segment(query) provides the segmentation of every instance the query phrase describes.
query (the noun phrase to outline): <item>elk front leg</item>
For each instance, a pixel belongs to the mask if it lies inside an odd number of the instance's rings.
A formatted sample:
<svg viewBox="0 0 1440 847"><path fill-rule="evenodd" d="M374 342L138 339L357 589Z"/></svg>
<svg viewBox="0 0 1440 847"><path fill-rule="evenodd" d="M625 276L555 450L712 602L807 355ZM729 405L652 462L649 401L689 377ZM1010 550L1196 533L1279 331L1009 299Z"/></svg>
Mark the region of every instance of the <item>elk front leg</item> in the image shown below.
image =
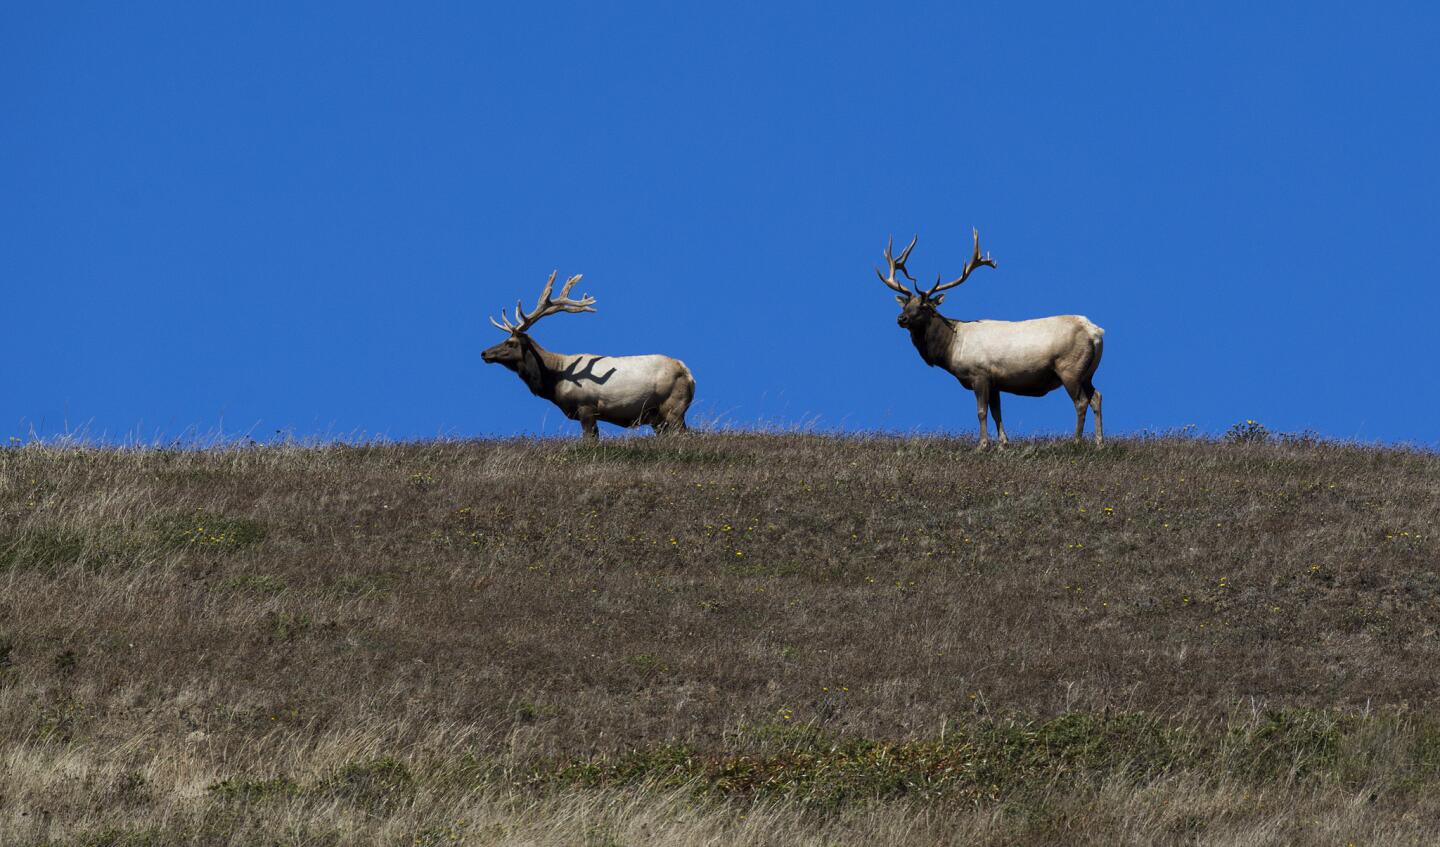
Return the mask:
<svg viewBox="0 0 1440 847"><path fill-rule="evenodd" d="M598 428L596 412L591 409L581 409L578 413L578 417L582 427L583 438L588 441L594 441L598 440Z"/></svg>
<svg viewBox="0 0 1440 847"><path fill-rule="evenodd" d="M988 402L996 424L999 448L1004 448L1008 441L1003 426L1001 407L1001 392L997 389L992 388L989 393Z"/></svg>
<svg viewBox="0 0 1440 847"><path fill-rule="evenodd" d="M975 394L977 402L977 414L980 440L977 449L983 450L989 446L989 442L987 422L987 409L990 393L989 385L976 385Z"/></svg>

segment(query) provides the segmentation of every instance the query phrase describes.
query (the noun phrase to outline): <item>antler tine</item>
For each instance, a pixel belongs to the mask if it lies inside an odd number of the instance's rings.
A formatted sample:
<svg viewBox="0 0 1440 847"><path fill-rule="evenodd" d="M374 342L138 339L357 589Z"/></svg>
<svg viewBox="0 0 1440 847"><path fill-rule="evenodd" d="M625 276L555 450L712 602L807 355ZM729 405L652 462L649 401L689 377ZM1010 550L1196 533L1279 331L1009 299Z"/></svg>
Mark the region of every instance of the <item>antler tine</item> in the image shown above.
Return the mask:
<svg viewBox="0 0 1440 847"><path fill-rule="evenodd" d="M909 274L908 269L904 266L910 253L918 241L918 232L912 239L912 240L902 252L899 258L895 260L895 266L909 279L914 282L915 278Z"/></svg>
<svg viewBox="0 0 1440 847"><path fill-rule="evenodd" d="M897 270L913 283L916 279L908 273L905 263L911 251L918 241L918 233L897 258L893 256L893 235L889 239L884 253L889 269L888 277L881 273L879 269L875 268L878 278L888 287L903 295L909 296L913 293L895 278Z"/></svg>
<svg viewBox="0 0 1440 847"><path fill-rule="evenodd" d="M580 273L567 279L558 298L552 299L550 303L550 311L589 312L596 311L591 307L596 302L594 298L587 294L583 294L580 300L574 300L569 297L569 293L575 284L584 277Z"/></svg>
<svg viewBox="0 0 1440 847"><path fill-rule="evenodd" d="M516 325L512 325L510 315L503 307L500 314L500 321L496 321L493 317L489 318L490 322L497 328L508 333L514 333L517 329ZM518 323L520 313L518 300L517 303L516 318Z"/></svg>
<svg viewBox="0 0 1440 847"><path fill-rule="evenodd" d="M548 303L553 286L558 274L558 269L552 271L543 290L537 302L536 311L540 310Z"/></svg>
<svg viewBox="0 0 1440 847"><path fill-rule="evenodd" d="M975 269L981 266L996 268L998 264L986 253L982 258L978 237L978 229L972 228L973 246L972 257L966 262L961 276L947 283L941 284L941 277L937 276L936 284L924 293L927 298L962 284Z"/></svg>

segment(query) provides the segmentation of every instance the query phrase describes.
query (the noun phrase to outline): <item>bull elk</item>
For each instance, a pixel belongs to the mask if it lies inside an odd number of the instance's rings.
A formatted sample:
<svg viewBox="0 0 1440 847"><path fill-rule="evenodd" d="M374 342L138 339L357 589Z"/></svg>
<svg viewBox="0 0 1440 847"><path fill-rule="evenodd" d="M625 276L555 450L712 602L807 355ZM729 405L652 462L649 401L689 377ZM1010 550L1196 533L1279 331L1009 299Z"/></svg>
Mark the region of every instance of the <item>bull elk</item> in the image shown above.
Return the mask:
<svg viewBox="0 0 1440 847"><path fill-rule="evenodd" d="M1102 443L1101 395L1091 380L1101 360L1104 330L1080 315L1054 316L1015 322L994 320L954 320L938 313L946 291L962 284L980 266L997 267L988 254L982 256L976 229L973 253L959 277L942 284L940 275L928 290L917 284L904 265L918 239L918 234L897 258L893 255L893 237L885 249L888 277L875 268L880 280L894 292L903 309L896 322L909 332L913 343L927 365L943 367L976 395L981 449L988 447L987 410L993 412L1000 446L1007 444L1001 413L1001 392L1027 396L1043 396L1063 384L1076 410L1075 440L1082 438L1087 407L1095 412L1094 443ZM897 270L913 283L913 291L896 279Z"/></svg>
<svg viewBox="0 0 1440 847"><path fill-rule="evenodd" d="M594 312L595 299L585 294L578 300L570 299L570 291L583 276L575 274L566 281L558 297L550 296L558 271L551 274L534 309L525 313L517 300L513 324L503 309L500 323L491 318L491 323L509 335L505 340L483 351L482 358L485 363L498 363L518 374L533 394L552 402L570 419L580 421L585 439L598 439L598 421L628 427L651 425L657 433L686 430L685 414L693 398L695 382L690 371L680 360L661 355L612 357L587 354L562 354L545 350L526 333L542 317L561 312Z"/></svg>

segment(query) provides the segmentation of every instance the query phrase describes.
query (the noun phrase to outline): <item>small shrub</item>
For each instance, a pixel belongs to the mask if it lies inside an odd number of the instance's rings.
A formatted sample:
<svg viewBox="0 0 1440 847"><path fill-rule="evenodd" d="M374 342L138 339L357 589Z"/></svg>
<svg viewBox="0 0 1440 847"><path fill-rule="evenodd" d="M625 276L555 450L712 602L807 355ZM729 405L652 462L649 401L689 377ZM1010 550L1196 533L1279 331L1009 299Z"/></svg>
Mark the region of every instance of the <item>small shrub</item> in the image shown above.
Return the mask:
<svg viewBox="0 0 1440 847"><path fill-rule="evenodd" d="M1264 425L1254 420L1248 419L1243 422L1234 424L1227 430L1224 436L1224 440L1231 443L1265 443L1270 437L1270 432Z"/></svg>

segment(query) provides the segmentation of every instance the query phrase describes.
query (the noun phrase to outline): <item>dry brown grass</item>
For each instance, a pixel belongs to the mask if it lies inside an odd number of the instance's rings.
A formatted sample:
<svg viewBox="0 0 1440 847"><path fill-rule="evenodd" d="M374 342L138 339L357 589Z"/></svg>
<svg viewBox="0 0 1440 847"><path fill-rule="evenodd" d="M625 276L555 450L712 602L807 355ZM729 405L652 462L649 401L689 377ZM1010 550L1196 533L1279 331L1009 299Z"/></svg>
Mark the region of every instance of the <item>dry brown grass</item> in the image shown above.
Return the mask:
<svg viewBox="0 0 1440 847"><path fill-rule="evenodd" d="M1440 461L1433 453L1295 441L1221 443L1182 439L1121 440L1102 450L1041 441L986 455L954 440L698 434L681 438L601 443L472 442L170 451L29 447L0 452L0 844L831 844L1142 844L1433 843L1440 835L1440 677L1433 672L1440 647Z"/></svg>

